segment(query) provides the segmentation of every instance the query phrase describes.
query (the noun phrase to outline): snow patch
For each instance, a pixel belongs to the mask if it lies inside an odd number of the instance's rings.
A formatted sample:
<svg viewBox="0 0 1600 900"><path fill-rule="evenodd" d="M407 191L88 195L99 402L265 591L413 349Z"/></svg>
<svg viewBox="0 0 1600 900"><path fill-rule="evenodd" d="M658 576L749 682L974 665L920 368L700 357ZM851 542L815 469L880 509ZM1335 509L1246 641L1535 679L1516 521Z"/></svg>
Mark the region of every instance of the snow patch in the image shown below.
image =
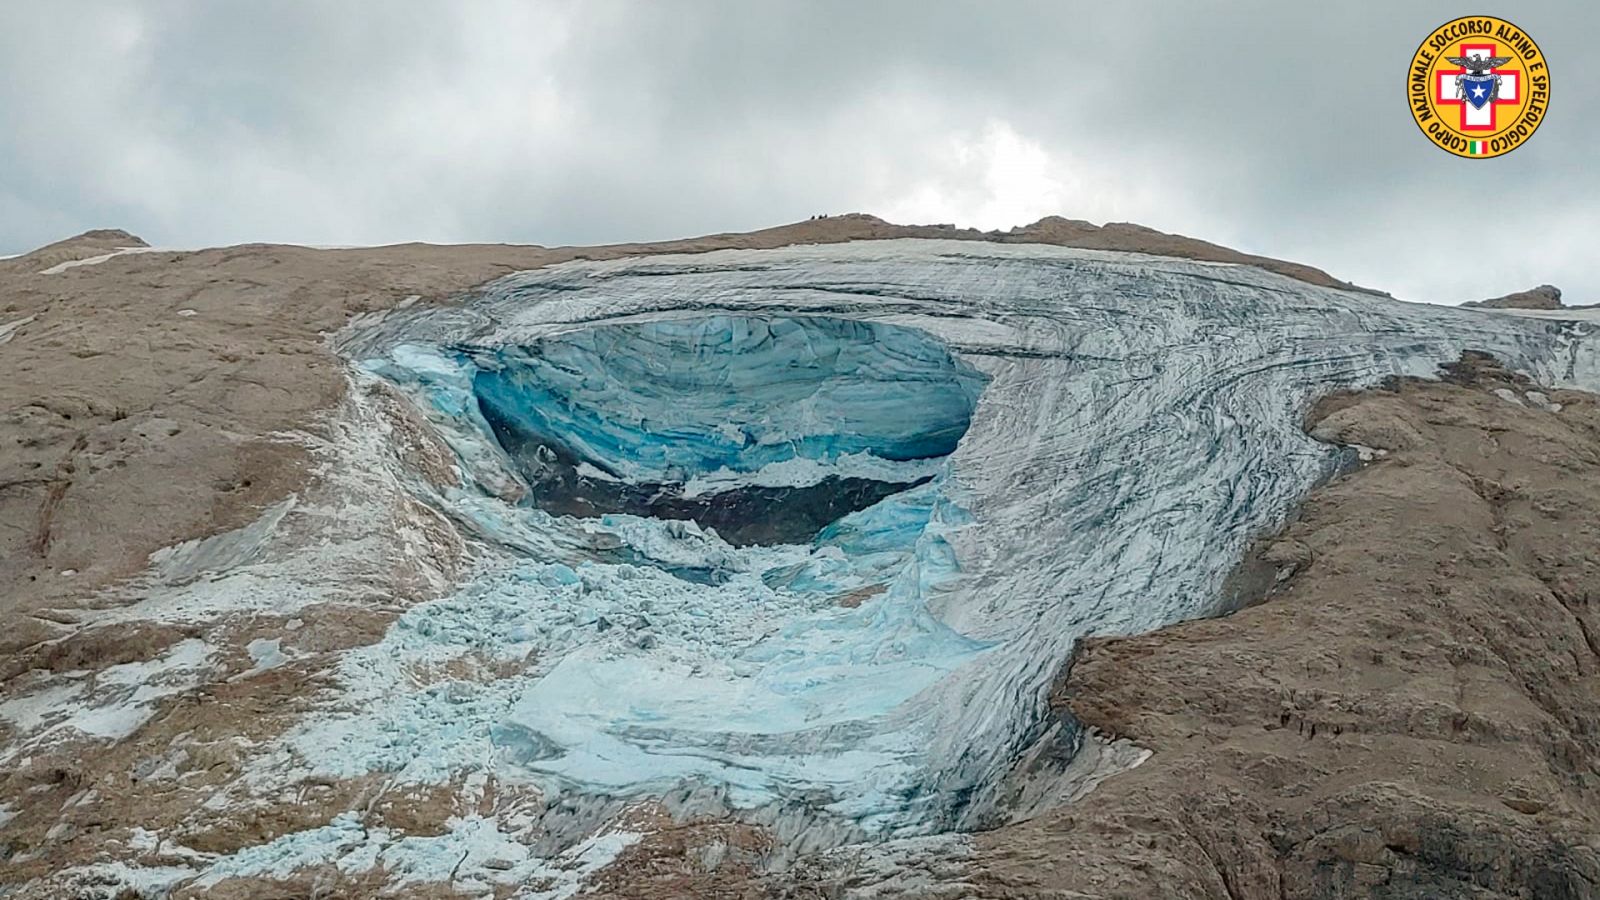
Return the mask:
<svg viewBox="0 0 1600 900"><path fill-rule="evenodd" d="M1534 406L1549 412L1560 412L1563 408L1563 404L1551 401L1548 396L1544 392L1530 390L1525 392L1525 396L1529 402Z"/></svg>
<svg viewBox="0 0 1600 900"><path fill-rule="evenodd" d="M381 866L388 872L391 886L419 883L449 883L458 890L487 891L498 885L520 887L512 896L529 900L563 900L579 892L586 878L613 862L620 853L643 837L637 832L615 831L597 835L554 857L542 858L533 853L523 834L503 831L496 819L474 816L450 818L444 835L412 836L363 825L360 814L353 811L342 814L320 828L288 834L263 845L246 848L212 863L193 884L207 889L229 878L284 879L297 871L320 865L332 865L346 873L359 873Z"/></svg>
<svg viewBox="0 0 1600 900"><path fill-rule="evenodd" d="M246 645L246 650L252 661L252 667L230 677L228 681L237 681L247 679L263 672L280 667L290 661L291 657L282 650L280 638L255 638Z"/></svg>
<svg viewBox="0 0 1600 900"><path fill-rule="evenodd" d="M194 870L181 866L140 866L121 861L110 861L76 868L65 873L67 885L73 890L71 896L80 900L123 900L130 895L139 898L157 898L166 896L181 883L195 875Z"/></svg>
<svg viewBox="0 0 1600 900"><path fill-rule="evenodd" d="M746 486L769 487L806 487L818 484L830 477L866 479L894 483L911 483L934 476L945 468L943 458L908 460L886 460L866 451L842 454L832 459L815 459L800 457L768 463L752 472L736 471L725 466L693 477L684 484L682 494L686 499L725 492Z"/></svg>
<svg viewBox="0 0 1600 900"><path fill-rule="evenodd" d="M144 247L125 247L116 249L108 253L86 258L66 261L42 270L37 274L44 275L55 275L77 267L98 265L119 256L155 252L168 252L168 248Z"/></svg>
<svg viewBox="0 0 1600 900"><path fill-rule="evenodd" d="M27 749L74 735L115 742L129 736L153 716L161 699L196 688L208 667L215 649L202 640L190 638L179 642L157 659L111 666L96 673L75 672L49 678L45 686L34 692L0 703L0 716L28 737L0 752L0 761L13 759Z"/></svg>
<svg viewBox="0 0 1600 900"><path fill-rule="evenodd" d="M1494 395L1509 403L1519 406L1525 406L1523 399L1515 392L1507 388L1501 388L1493 389Z"/></svg>
<svg viewBox="0 0 1600 900"><path fill-rule="evenodd" d="M10 342L14 337L17 330L35 321L37 315L30 315L2 325L0 325L0 344L4 344Z"/></svg>

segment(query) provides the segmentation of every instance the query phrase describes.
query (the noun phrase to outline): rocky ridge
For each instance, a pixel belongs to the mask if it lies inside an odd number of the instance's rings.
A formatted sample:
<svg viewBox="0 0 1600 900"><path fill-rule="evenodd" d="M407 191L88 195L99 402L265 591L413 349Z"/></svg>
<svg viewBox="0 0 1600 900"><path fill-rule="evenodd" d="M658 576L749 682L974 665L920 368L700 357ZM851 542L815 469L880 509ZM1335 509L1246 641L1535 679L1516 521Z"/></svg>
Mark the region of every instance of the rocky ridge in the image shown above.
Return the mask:
<svg viewBox="0 0 1600 900"><path fill-rule="evenodd" d="M1564 308L1561 290L1553 285L1543 284L1527 290L1485 300L1464 302L1462 306L1471 308L1504 309L1556 310Z"/></svg>

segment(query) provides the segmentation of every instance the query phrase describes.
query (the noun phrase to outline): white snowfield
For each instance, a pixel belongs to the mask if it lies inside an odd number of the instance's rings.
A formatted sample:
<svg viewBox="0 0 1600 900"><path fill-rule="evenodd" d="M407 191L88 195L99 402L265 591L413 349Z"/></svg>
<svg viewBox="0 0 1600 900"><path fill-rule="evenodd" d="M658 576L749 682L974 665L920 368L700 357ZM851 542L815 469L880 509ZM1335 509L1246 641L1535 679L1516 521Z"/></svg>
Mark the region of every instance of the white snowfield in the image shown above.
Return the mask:
<svg viewBox="0 0 1600 900"><path fill-rule="evenodd" d="M510 276L453 306L407 309L365 318L334 339L359 387L323 453L338 499L309 496L277 508L270 536L248 529L161 555L162 572L214 570L202 583L174 579L125 616L197 619L245 608L291 611L339 595L359 559L427 558L423 527L394 529L386 511L415 496L470 547L474 564L400 617L380 644L344 654L334 695L267 752L235 799L268 795L297 778L387 772L400 781L531 783L547 805L519 822L461 823L455 834L496 843L535 833L545 859L576 852L629 803L657 798L679 813L729 814L768 824L791 851L973 829L1063 798L1144 757L1138 748L1093 744L1072 723L1050 720L1045 698L1079 637L1139 632L1218 611L1220 586L1251 538L1278 525L1313 484L1356 456L1305 436L1301 416L1317 396L1399 375L1430 377L1467 349L1486 350L1543 384L1600 388L1592 325L1431 306L1317 287L1251 268L1032 245L903 240L576 263ZM676 484L687 501L757 505L785 490L824 492L853 478L903 488L832 523L807 542L732 544L704 525L629 512L559 516L539 508L538 487L567 452L586 489ZM455 454L460 484L438 489L401 467L371 385L390 381ZM327 859L337 831L323 828L205 863L211 876L279 871L299 859ZM495 680L420 680L408 674L465 656L512 665ZM1006 780L1019 756L1044 747L1057 766L1044 787ZM364 854L423 876L422 844L398 837ZM250 649L256 667L295 664L289 636ZM468 863L461 877L499 878ZM548 437L507 446L511 433Z"/></svg>

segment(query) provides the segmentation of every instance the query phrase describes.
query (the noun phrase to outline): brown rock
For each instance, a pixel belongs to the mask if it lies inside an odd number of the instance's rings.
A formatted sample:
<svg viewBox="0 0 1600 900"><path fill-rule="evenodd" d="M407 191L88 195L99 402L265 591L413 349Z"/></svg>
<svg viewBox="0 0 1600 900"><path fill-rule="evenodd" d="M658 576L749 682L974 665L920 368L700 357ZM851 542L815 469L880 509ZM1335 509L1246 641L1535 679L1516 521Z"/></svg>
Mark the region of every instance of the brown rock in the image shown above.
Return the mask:
<svg viewBox="0 0 1600 900"><path fill-rule="evenodd" d="M1564 308L1561 290L1553 285L1543 284L1525 291L1516 292L1499 297L1478 301L1468 301L1460 304L1465 307L1503 309L1521 309L1554 310Z"/></svg>
<svg viewBox="0 0 1600 900"><path fill-rule="evenodd" d="M1056 697L1084 722L1154 750L1140 768L1112 778L1072 808L980 836L975 868L985 896L1208 897L1595 897L1600 874L1600 646L1590 638L1600 627L1600 541L1592 510L1600 507L1600 409L1591 397L1564 392L1561 413L1510 404L1492 392L1517 382L1490 359L1470 356L1451 369L1451 382L1402 381L1382 390L1330 399L1340 436L1370 444L1395 433L1392 456L1345 475L1312 493L1297 521L1268 543L1293 559L1306 547L1315 560L1266 601L1227 617L1183 624L1142 636L1086 641Z"/></svg>

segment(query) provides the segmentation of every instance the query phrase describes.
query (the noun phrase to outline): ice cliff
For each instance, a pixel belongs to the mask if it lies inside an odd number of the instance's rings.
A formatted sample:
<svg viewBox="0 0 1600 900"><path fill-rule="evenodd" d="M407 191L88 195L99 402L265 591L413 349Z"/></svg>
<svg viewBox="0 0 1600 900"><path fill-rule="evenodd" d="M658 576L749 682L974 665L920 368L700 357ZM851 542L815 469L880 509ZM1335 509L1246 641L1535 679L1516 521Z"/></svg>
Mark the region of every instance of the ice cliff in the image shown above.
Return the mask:
<svg viewBox="0 0 1600 900"><path fill-rule="evenodd" d="M1141 631L1216 612L1220 586L1250 538L1278 524L1307 490L1350 457L1303 434L1299 416L1317 395L1398 375L1428 376L1466 349L1485 349L1543 382L1596 386L1594 354L1575 325L1420 305L1309 285L1252 268L1059 248L913 240L577 263L510 276L449 307L411 309L356 323L335 339L357 379L381 379L399 389L456 457L455 484L407 483L479 549L469 578L400 617L381 644L348 652L337 672L342 698L284 738L293 756L334 777L382 771L424 782L484 771L537 784L550 798L545 820L587 821L631 800L660 797L679 811L737 812L804 846L970 828L1017 811L1001 785L1020 753L1049 735L1064 766L1083 736L1046 718L1046 692L1080 636ZM406 666L471 656L504 664L504 676L488 681L406 679Z"/></svg>

